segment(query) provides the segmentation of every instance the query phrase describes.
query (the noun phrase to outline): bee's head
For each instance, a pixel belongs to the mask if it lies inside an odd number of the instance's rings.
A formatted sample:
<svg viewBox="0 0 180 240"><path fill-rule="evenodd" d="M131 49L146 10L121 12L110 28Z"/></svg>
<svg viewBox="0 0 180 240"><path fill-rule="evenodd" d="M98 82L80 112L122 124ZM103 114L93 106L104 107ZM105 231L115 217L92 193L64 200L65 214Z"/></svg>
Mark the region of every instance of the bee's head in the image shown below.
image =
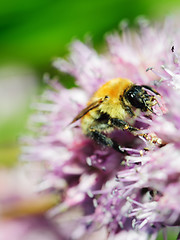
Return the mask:
<svg viewBox="0 0 180 240"><path fill-rule="evenodd" d="M142 111L145 112L149 110L150 111L153 113L154 113L152 107L153 106L158 103L154 95L147 93L150 92L152 92L156 94L156 95L160 95L159 94L157 91L150 87L145 85L140 86L136 85L134 85L128 89L125 93L125 97L126 99L133 107L138 108ZM148 92L144 89L150 90Z"/></svg>

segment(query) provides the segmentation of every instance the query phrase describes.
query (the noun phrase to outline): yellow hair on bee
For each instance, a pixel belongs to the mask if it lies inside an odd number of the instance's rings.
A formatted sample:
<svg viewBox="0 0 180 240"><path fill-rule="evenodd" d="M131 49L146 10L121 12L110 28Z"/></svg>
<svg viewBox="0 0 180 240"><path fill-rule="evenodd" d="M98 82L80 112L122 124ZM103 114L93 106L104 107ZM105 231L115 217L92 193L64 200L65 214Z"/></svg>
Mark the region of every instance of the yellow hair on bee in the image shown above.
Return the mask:
<svg viewBox="0 0 180 240"><path fill-rule="evenodd" d="M108 96L114 101L118 99L120 95L123 95L124 91L128 88L132 86L133 84L129 79L117 78L113 79L111 79L111 80L107 82L103 85L95 92L93 96L90 100L88 104L89 106L89 103L94 101L102 97Z"/></svg>
<svg viewBox="0 0 180 240"><path fill-rule="evenodd" d="M90 99L86 106L72 121L72 123L76 122L77 120L81 119L81 126L84 134L90 137L102 145L111 147L120 152L124 152L118 144L109 137L108 138L107 134L115 129L120 129L127 130L131 132L137 131L138 129L134 127L129 125L128 119L136 116L136 109L146 112L154 113L152 107L157 104L157 100L153 94L158 95L160 94L157 91L149 86L143 85L136 85L128 79L119 78L115 78L107 82L98 89L93 95ZM150 95L146 90L151 91Z"/></svg>
<svg viewBox="0 0 180 240"><path fill-rule="evenodd" d="M83 116L81 121L83 132L86 133L87 128L93 123L94 119L98 119L102 113L106 113L112 117L113 118L118 118L123 120L126 118L127 114L124 109L124 107L120 104L120 100L119 97L123 95L124 91L131 87L133 84L129 79L117 78L116 78L107 82L98 89L94 94L87 104L88 106L100 99L102 99L102 103L96 108L90 111L85 115Z"/></svg>

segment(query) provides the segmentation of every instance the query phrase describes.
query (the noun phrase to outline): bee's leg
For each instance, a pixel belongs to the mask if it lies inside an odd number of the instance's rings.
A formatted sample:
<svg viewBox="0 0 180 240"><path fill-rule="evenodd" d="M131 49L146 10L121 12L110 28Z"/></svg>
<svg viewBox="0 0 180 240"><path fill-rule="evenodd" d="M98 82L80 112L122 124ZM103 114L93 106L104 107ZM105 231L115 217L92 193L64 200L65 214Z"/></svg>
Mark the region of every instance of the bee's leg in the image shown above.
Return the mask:
<svg viewBox="0 0 180 240"><path fill-rule="evenodd" d="M93 130L95 129L91 130L90 130L88 134L88 136L92 138L94 140L99 144L106 146L111 147L117 151L121 153L126 153L127 155L126 151L121 149L121 146L120 146L114 141L110 138L105 135L97 130Z"/></svg>
<svg viewBox="0 0 180 240"><path fill-rule="evenodd" d="M165 145L164 144L161 139L156 136L156 134L152 133L151 134L145 133L137 133L135 132L141 129L139 129L134 127L129 125L129 124L122 120L116 118L112 118L109 120L109 124L110 124L115 127L117 128L121 128L122 129L127 130L133 133L133 135L137 136L141 136L142 137L148 141L155 144L155 143L160 145L161 146Z"/></svg>
<svg viewBox="0 0 180 240"><path fill-rule="evenodd" d="M113 126L117 128L124 129L122 130L127 130L131 132L138 131L139 129L129 125L128 123L124 121L117 118L110 118L109 121L109 125Z"/></svg>

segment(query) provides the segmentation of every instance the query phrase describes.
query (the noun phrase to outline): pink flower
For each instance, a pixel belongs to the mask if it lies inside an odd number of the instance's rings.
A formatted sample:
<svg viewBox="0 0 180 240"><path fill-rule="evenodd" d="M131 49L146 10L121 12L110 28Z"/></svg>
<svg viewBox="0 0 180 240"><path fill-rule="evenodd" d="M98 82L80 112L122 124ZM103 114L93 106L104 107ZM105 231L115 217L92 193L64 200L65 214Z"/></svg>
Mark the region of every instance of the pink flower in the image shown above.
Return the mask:
<svg viewBox="0 0 180 240"><path fill-rule="evenodd" d="M65 229L61 233L69 239L84 239L98 228L106 229L105 239L118 239L121 235L125 239L147 239L150 235L154 240L159 230L167 226L180 225L179 193L180 189L179 177L180 173L180 149L180 127L179 84L180 78L178 48L178 43L180 39L180 34L175 21L169 19L163 24L151 26L146 22L141 22L139 32L134 32L126 29L121 36L114 34L107 37L108 49L106 53L100 54L90 47L78 41L74 42L71 46L71 54L68 60L58 59L54 64L59 70L70 74L75 77L78 87L70 89L65 88L55 81L48 81L53 89L49 89L44 92L39 103L35 104L37 112L31 119L30 126L34 131L34 135L24 138L25 145L21 159L29 162L38 162L46 169L39 187L41 191L58 193L61 199L58 205L49 211L48 220L55 219L61 231L63 224L62 217L78 214L74 221L68 217ZM138 133L145 133L151 141L131 134L125 131L118 131L113 133L124 148L129 148L130 156L123 155L110 148L104 148L98 145L92 140L83 135L79 122L69 125L72 120L85 106L90 96L103 84L110 79L118 77L129 78L136 84L144 84L152 86L157 89L161 96L159 100L162 112L158 111L158 105L156 111L157 115L153 115L151 119L141 115L137 118L136 123L142 130ZM143 155L139 156L139 151L148 148L147 152L143 151ZM157 143L153 143L156 137Z"/></svg>
<svg viewBox="0 0 180 240"><path fill-rule="evenodd" d="M12 170L6 170L1 169L0 174L0 240L8 240L12 239L16 240L23 239L35 239L42 240L40 239L56 240L65 239L60 229L56 227L56 223L52 220L48 219L46 216L47 211L54 206L57 202L57 196L52 193L37 193L37 187L35 183L38 178L37 174L33 174L33 179L28 178L26 174L26 167L19 167ZM35 170L38 171L37 165Z"/></svg>

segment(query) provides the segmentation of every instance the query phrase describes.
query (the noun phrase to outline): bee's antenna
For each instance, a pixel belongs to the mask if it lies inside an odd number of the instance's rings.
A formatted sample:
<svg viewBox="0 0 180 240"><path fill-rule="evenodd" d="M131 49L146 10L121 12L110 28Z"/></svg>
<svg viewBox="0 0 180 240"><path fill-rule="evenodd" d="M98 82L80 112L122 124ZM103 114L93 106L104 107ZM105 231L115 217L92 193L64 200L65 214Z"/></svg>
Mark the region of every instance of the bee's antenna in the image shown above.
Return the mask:
<svg viewBox="0 0 180 240"><path fill-rule="evenodd" d="M143 87L145 89L149 90L157 95L160 95L155 89L149 86L145 85L141 85L141 87Z"/></svg>

